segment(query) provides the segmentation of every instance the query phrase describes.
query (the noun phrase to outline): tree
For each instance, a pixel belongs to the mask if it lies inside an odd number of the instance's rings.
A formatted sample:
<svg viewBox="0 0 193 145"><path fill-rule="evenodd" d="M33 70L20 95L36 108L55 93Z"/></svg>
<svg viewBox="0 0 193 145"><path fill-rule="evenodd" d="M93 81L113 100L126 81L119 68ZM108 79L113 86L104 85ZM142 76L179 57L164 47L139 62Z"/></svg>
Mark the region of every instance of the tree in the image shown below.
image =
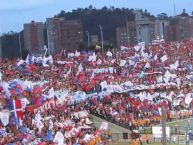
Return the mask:
<svg viewBox="0 0 193 145"><path fill-rule="evenodd" d="M102 9L102 10L107 11L108 9L105 5Z"/></svg>
<svg viewBox="0 0 193 145"><path fill-rule="evenodd" d="M182 13L186 13L186 8L185 10L184 8Z"/></svg>
<svg viewBox="0 0 193 145"><path fill-rule="evenodd" d="M159 20L163 20L168 19L168 17L166 13L160 13L162 14L158 14L157 17Z"/></svg>
<svg viewBox="0 0 193 145"><path fill-rule="evenodd" d="M89 7L89 10L92 10L93 8L93 6L91 4Z"/></svg>
<svg viewBox="0 0 193 145"><path fill-rule="evenodd" d="M190 14L186 13L186 9L183 9L182 13L179 15L183 17L188 17L189 15Z"/></svg>
<svg viewBox="0 0 193 145"><path fill-rule="evenodd" d="M64 16L65 15L65 11L63 9L60 14L62 15L60 16Z"/></svg>
<svg viewBox="0 0 193 145"><path fill-rule="evenodd" d="M112 6L109 8L113 11L116 9L114 8L116 7Z"/></svg>
<svg viewBox="0 0 193 145"><path fill-rule="evenodd" d="M145 13L147 14L148 13L146 8L144 12Z"/></svg>

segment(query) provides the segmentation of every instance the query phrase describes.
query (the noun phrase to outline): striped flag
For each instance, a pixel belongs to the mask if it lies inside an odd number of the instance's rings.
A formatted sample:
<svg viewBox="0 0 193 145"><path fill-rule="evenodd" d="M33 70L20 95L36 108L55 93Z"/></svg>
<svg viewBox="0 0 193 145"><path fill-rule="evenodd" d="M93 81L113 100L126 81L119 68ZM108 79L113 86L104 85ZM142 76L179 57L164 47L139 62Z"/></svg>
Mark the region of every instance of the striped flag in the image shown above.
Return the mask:
<svg viewBox="0 0 193 145"><path fill-rule="evenodd" d="M9 108L11 111L11 116L12 116L14 120L13 120L15 124L19 124L20 121L23 120L23 114L22 103L20 99L16 99L14 100L10 100L9 104Z"/></svg>

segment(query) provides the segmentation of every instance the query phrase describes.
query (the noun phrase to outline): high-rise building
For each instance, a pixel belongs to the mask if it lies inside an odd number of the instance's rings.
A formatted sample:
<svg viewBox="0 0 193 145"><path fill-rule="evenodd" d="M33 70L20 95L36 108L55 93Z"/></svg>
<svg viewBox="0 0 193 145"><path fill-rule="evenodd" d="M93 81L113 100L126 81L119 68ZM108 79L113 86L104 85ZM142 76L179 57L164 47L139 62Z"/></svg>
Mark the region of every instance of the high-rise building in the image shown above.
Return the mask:
<svg viewBox="0 0 193 145"><path fill-rule="evenodd" d="M67 20L60 18L47 18L47 22L46 20L47 26L47 31L48 43L48 47L49 51L51 54L59 52L64 49L73 50L80 48L80 45L83 44L83 31L81 22L78 20Z"/></svg>
<svg viewBox="0 0 193 145"><path fill-rule="evenodd" d="M184 17L180 16L178 16L174 17L171 21L169 25L167 25L165 32L166 37L166 41L179 41L183 40L192 39L193 37L193 16Z"/></svg>
<svg viewBox="0 0 193 145"><path fill-rule="evenodd" d="M117 45L118 47L123 46L128 46L129 44L128 36L126 27L120 27L116 28L116 37Z"/></svg>
<svg viewBox="0 0 193 145"><path fill-rule="evenodd" d="M170 22L166 20L159 20L154 18L148 17L143 15L141 10L136 10L135 13L135 21L126 21L126 26L122 27L118 27L116 30L116 35L117 45L118 47L123 46L134 45L140 42L145 42L146 45L150 44L155 41L153 40L161 39L163 38L164 40L169 39L169 31ZM187 21L186 25L190 27L190 22L188 23Z"/></svg>
<svg viewBox="0 0 193 145"><path fill-rule="evenodd" d="M46 22L47 30L47 38L49 53L52 54L55 52L59 52L60 48L59 44L60 42L60 21L62 21L58 18L47 18Z"/></svg>
<svg viewBox="0 0 193 145"><path fill-rule="evenodd" d="M164 35L165 33L164 38L166 42L176 41L176 33L177 35L176 30L176 24L171 24L171 23L165 27L165 31Z"/></svg>
<svg viewBox="0 0 193 145"><path fill-rule="evenodd" d="M130 22L126 21L126 27L120 27L116 28L116 39L117 45L118 47L123 46L127 46L136 44L136 29L135 22Z"/></svg>
<svg viewBox="0 0 193 145"><path fill-rule="evenodd" d="M129 45L135 45L137 41L136 26L135 21L132 21L128 22L127 20L126 24L127 28L126 26L127 30L128 36Z"/></svg>
<svg viewBox="0 0 193 145"><path fill-rule="evenodd" d="M37 22L33 21L30 23L24 24L24 39L25 49L32 53L37 54L37 53L41 53L44 47L44 24L41 22Z"/></svg>
<svg viewBox="0 0 193 145"><path fill-rule="evenodd" d="M163 20L155 20L155 26L154 24L155 28L155 35L157 39L163 39L161 38L165 39L166 37L165 38L166 32L166 28L169 24L169 21Z"/></svg>
<svg viewBox="0 0 193 145"><path fill-rule="evenodd" d="M142 14L140 10L136 10L135 13L135 20L136 26L137 38L137 42L146 42L144 43L148 44L152 42L152 40L156 39L155 34L154 19L142 16Z"/></svg>
<svg viewBox="0 0 193 145"><path fill-rule="evenodd" d="M176 27L176 39L177 41L190 39L193 38L193 17L191 16L187 17L184 17L180 18L180 19L177 24Z"/></svg>

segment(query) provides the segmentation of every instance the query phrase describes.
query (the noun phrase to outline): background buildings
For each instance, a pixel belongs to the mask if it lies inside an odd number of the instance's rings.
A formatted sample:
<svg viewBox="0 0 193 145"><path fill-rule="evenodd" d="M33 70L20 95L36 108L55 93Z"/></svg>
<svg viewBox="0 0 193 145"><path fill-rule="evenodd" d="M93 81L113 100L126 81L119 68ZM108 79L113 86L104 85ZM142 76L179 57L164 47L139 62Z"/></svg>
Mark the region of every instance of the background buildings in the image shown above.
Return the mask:
<svg viewBox="0 0 193 145"><path fill-rule="evenodd" d="M41 22L37 22L33 21L30 23L24 24L24 43L25 49L29 51L30 52L37 53L35 54L41 53L44 47L44 24Z"/></svg>
<svg viewBox="0 0 193 145"><path fill-rule="evenodd" d="M136 10L135 13L135 20L130 22L126 21L126 26L124 27L118 27L116 30L116 34L117 46L120 47L121 45L126 46L131 45L135 45L135 44L140 42L144 42L147 44L149 44L153 42L153 40L158 39L166 38L166 26L167 28L170 24L168 20L160 20L142 15L141 10Z"/></svg>
<svg viewBox="0 0 193 145"><path fill-rule="evenodd" d="M31 53L38 54L44 52L43 49L45 45L51 54L60 52L61 50L66 49L70 50L79 49L84 50L89 48L94 49L96 45L102 45L101 40L101 32L98 25L102 26L104 42L104 50L110 48L116 47L118 48L122 45L126 46L130 45L134 45L138 43L143 41L147 44L152 43L155 39L159 39L164 38L166 42L174 41L178 41L182 40L191 39L193 35L193 17L186 13L184 9L181 14L174 16L168 16L164 13L154 16L149 13L145 10L137 9L137 10L126 8L104 7L101 9L97 9L91 6L89 8L73 10L72 12L68 12L62 11L58 14L51 18L47 18L45 23L43 22L37 22L33 21L24 25L24 30L18 33L12 32L7 33L2 35L1 43L2 57L9 58L20 57L23 52L27 53ZM89 31L89 35L85 33Z"/></svg>
<svg viewBox="0 0 193 145"><path fill-rule="evenodd" d="M58 52L59 52L64 49L74 50L79 49L81 45L83 42L83 31L81 22L78 20L67 20L60 18L47 18L46 22L47 28L48 47L49 50L51 54Z"/></svg>
<svg viewBox="0 0 193 145"><path fill-rule="evenodd" d="M144 13L138 8L135 12L135 18L133 21L125 19L125 21L121 27L117 27L115 31L116 31L116 43L117 47L124 46L134 45L140 42L144 42L148 44L152 43L154 40L163 38L166 41L177 41L181 40L190 39L193 37L193 16L177 16L170 19L167 17L159 16L161 17L152 17ZM47 18L45 27L47 31L46 35L47 40L47 44L44 43L45 36L43 34L44 24L40 22L36 22L32 21L32 22L28 24L24 24L24 36L25 48L30 52L37 53L41 51L46 44L51 54L59 52L64 49L72 50L79 49L84 43L86 47L88 42L92 46L100 44L100 35L87 35L88 39L84 41L84 35L85 35L82 24L81 20L67 20L63 18L58 18L54 17L52 18ZM103 41L107 41L106 39Z"/></svg>

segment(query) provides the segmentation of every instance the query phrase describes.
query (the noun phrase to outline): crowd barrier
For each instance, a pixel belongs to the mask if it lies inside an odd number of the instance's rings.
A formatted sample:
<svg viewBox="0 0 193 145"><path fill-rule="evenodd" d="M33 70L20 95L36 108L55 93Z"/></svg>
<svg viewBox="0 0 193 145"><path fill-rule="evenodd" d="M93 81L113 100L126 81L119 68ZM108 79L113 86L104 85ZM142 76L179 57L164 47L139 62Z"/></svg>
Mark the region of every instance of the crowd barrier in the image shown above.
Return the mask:
<svg viewBox="0 0 193 145"><path fill-rule="evenodd" d="M130 133L123 132L125 133L114 133L112 134L112 138L110 139L109 140L106 136L106 141L102 140L105 142L108 142L114 144L125 143L132 144L132 140L133 141L130 136ZM186 140L186 136L184 135L172 135L168 138L167 139L167 143L174 144L189 145L187 144L191 145L192 141L191 140L187 142ZM160 138L156 138L152 136L150 136L149 140L148 140L142 136L141 137L136 139L137 140L139 145L146 145L154 143L160 143L161 145L162 141Z"/></svg>

